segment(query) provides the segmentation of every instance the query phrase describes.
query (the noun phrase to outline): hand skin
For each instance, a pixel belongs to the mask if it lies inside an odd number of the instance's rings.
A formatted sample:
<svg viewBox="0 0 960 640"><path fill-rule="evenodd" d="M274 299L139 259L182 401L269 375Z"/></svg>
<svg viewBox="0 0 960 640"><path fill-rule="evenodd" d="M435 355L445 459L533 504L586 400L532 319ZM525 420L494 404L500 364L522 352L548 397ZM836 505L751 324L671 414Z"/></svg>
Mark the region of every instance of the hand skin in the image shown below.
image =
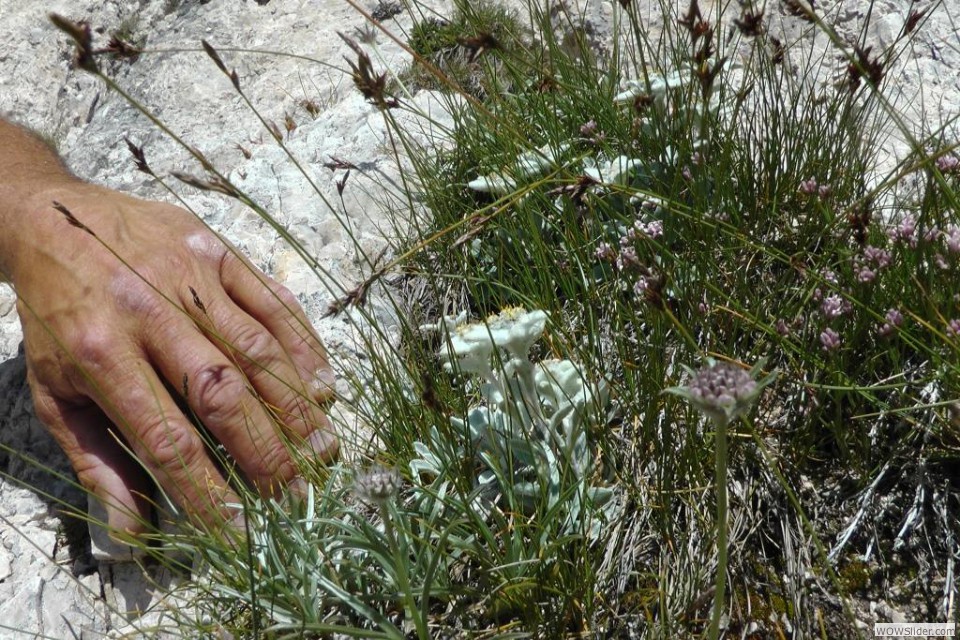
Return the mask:
<svg viewBox="0 0 960 640"><path fill-rule="evenodd" d="M211 458L202 438L175 402L186 386L186 404L230 454L247 480L265 495L278 495L285 487L301 488L290 447L329 462L339 447L320 405L331 398L333 377L321 344L291 292L266 277L190 213L169 204L144 201L75 179L46 145L21 128L0 119L0 273L14 285L23 330L29 382L37 414L66 453L82 485L105 505L112 535L121 538L142 532L149 519L150 474L196 522L214 527L237 517L238 499ZM71 224L54 203L70 212L90 232Z"/></svg>

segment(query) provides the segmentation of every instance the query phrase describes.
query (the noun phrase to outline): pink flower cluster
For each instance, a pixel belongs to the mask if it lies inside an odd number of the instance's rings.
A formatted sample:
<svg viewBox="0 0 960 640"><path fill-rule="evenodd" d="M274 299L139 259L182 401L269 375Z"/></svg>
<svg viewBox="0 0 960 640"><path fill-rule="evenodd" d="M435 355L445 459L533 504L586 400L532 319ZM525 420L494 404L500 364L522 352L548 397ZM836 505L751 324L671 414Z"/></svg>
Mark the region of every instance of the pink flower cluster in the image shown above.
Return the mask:
<svg viewBox="0 0 960 640"><path fill-rule="evenodd" d="M842 345L842 339L836 331L828 327L819 335L821 344L824 351L831 352L835 351Z"/></svg>
<svg viewBox="0 0 960 640"><path fill-rule="evenodd" d="M960 166L960 158L951 154L942 155L936 159L935 164L937 168L943 173L950 173L956 171Z"/></svg>
<svg viewBox="0 0 960 640"><path fill-rule="evenodd" d="M946 328L946 335L951 338L954 339L960 338L960 319L952 319L947 322Z"/></svg>
<svg viewBox="0 0 960 640"><path fill-rule="evenodd" d="M594 252L595 257L601 261L613 263L618 271L623 272L637 269L645 275L636 281L633 290L639 297L644 294L652 277L642 263L637 251L638 242L648 240L655 240L663 235L663 224L659 219L648 222L637 220L630 226L619 240L619 250L607 242L600 242Z"/></svg>
<svg viewBox="0 0 960 640"><path fill-rule="evenodd" d="M821 311L827 319L834 319L846 314L852 310L852 305L847 299L837 294L832 294L822 299L821 306Z"/></svg>
<svg viewBox="0 0 960 640"><path fill-rule="evenodd" d="M854 274L858 282L863 283L869 283L873 281L879 271L889 266L891 262L891 253L885 250L871 245L866 245L861 253L853 257L853 268Z"/></svg>
<svg viewBox="0 0 960 640"><path fill-rule="evenodd" d="M894 226L887 229L887 235L893 243L904 242L911 248L916 248L918 241L916 231L917 221L913 215L908 214L902 218L900 222Z"/></svg>
<svg viewBox="0 0 960 640"><path fill-rule="evenodd" d="M811 196L815 195L823 199L827 198L832 192L830 185L820 185L815 178L810 178L810 179L802 181L799 186L800 193Z"/></svg>
<svg viewBox="0 0 960 640"><path fill-rule="evenodd" d="M890 308L885 315L885 322L878 328L878 335L881 337L886 337L892 334L895 330L903 324L904 318L902 314L899 310Z"/></svg>

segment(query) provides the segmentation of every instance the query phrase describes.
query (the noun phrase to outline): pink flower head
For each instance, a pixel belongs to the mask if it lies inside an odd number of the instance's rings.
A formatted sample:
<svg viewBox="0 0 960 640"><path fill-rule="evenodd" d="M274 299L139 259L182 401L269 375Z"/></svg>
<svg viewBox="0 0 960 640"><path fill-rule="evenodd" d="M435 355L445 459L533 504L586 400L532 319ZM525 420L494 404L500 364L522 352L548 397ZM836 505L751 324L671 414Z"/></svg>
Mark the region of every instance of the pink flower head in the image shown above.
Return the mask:
<svg viewBox="0 0 960 640"><path fill-rule="evenodd" d="M905 242L912 248L917 247L916 224L916 218L912 215L908 214L902 218L900 222L895 226L887 230L887 234L893 242L901 241Z"/></svg>
<svg viewBox="0 0 960 640"><path fill-rule="evenodd" d="M947 336L953 339L960 337L960 319L951 319L947 324L946 328L946 332Z"/></svg>
<svg viewBox="0 0 960 640"><path fill-rule="evenodd" d="M943 155L937 158L935 162L936 167L943 173L949 173L957 170L960 165L960 158L951 154Z"/></svg>
<svg viewBox="0 0 960 640"><path fill-rule="evenodd" d="M954 225L950 225L944 235L948 251L954 254L960 253L960 227Z"/></svg>
<svg viewBox="0 0 960 640"><path fill-rule="evenodd" d="M887 251L883 249L869 245L863 248L863 256L865 260L878 268L884 268L890 265L891 259L891 254Z"/></svg>
<svg viewBox="0 0 960 640"><path fill-rule="evenodd" d="M652 239L655 239L663 235L663 223L657 219L648 223L642 223L639 221L635 222L634 227L637 231Z"/></svg>
<svg viewBox="0 0 960 640"><path fill-rule="evenodd" d="M865 284L872 283L876 276L876 272L865 265L857 265L855 268L855 275L858 282Z"/></svg>
<svg viewBox="0 0 960 640"><path fill-rule="evenodd" d="M785 337L791 333L791 329L788 323L783 318L779 318L776 322L775 327L777 332L780 336Z"/></svg>
<svg viewBox="0 0 960 640"><path fill-rule="evenodd" d="M799 189L800 192L806 195L813 195L818 193L819 185L815 178L811 178L800 182Z"/></svg>
<svg viewBox="0 0 960 640"><path fill-rule="evenodd" d="M633 288L634 294L639 297L643 297L648 287L648 280L644 277L640 277L635 283Z"/></svg>
<svg viewBox="0 0 960 640"><path fill-rule="evenodd" d="M842 341L838 333L831 328L826 328L820 335L820 340L823 350L829 352L837 350L841 346Z"/></svg>
<svg viewBox="0 0 960 640"><path fill-rule="evenodd" d="M902 325L904 319L902 314L899 310L893 309L889 309L885 315L885 322L878 328L878 335L881 337L886 337L892 334L896 328Z"/></svg>
<svg viewBox="0 0 960 640"><path fill-rule="evenodd" d="M598 259L612 262L616 257L616 253L609 243L605 242L600 242L595 251L595 255Z"/></svg>
<svg viewBox="0 0 960 640"><path fill-rule="evenodd" d="M824 298L821 304L821 310L825 317L829 319L834 319L843 315L851 310L852 306L849 301L837 294L833 294Z"/></svg>
<svg viewBox="0 0 960 640"><path fill-rule="evenodd" d="M623 270L632 266L639 264L639 259L633 246L622 247L619 255L616 260L617 267L621 270Z"/></svg>

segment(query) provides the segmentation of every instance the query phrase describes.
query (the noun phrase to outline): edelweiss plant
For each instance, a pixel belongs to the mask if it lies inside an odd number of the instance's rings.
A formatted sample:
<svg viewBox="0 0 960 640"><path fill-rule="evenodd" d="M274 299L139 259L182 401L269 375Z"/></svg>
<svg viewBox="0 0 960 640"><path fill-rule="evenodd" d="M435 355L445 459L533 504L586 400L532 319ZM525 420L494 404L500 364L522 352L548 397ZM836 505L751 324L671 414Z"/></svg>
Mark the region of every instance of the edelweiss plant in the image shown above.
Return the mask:
<svg viewBox="0 0 960 640"><path fill-rule="evenodd" d="M531 516L541 504L550 512L560 505L565 512L564 529L570 533L585 531L595 539L601 523L614 507L612 488L592 485L595 468L587 433L591 419L608 404L607 383L587 384L580 369L570 360L551 360L534 363L529 358L530 349L543 333L548 316L542 311L509 308L483 322L464 324L465 314L420 328L426 331L442 331L447 341L439 353L446 370L480 377L480 403L468 409L466 419L451 417L451 426L463 436L453 457L459 459L470 455L476 463L475 492L471 505L483 517L498 508L519 509ZM441 453L441 435L435 425L426 440L414 443L417 456L409 463L414 478L429 479L431 494L445 494L449 489L445 468L450 453Z"/></svg>

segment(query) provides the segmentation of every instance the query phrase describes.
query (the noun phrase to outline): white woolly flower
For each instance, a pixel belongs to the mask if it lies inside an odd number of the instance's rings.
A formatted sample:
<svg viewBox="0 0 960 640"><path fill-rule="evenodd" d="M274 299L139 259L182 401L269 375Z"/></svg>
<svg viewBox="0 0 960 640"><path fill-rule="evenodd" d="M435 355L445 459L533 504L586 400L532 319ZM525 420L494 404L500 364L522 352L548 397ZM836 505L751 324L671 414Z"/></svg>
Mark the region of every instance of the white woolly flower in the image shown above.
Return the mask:
<svg viewBox="0 0 960 640"><path fill-rule="evenodd" d="M460 326L450 335L450 344L442 349L440 355L448 360L443 367L448 370L452 369L452 362L456 361L457 367L461 372L468 373L488 374L491 370L490 364L496 345L486 325L477 323L473 323Z"/></svg>
<svg viewBox="0 0 960 640"><path fill-rule="evenodd" d="M452 369L455 361L460 372L475 373L488 377L492 372L491 363L497 349L502 349L513 359L525 360L530 349L543 333L547 318L546 314L540 310L527 311L519 307L512 307L503 310L500 314L490 316L485 322L481 322L459 325L450 333L449 344L441 349L439 356L447 361L444 366L448 370Z"/></svg>
<svg viewBox="0 0 960 640"><path fill-rule="evenodd" d="M547 320L547 314L541 310L527 311L520 307L511 307L501 311L501 313L488 318L487 323L494 342L497 346L504 349L512 356L516 358L526 358L531 346L542 336Z"/></svg>

